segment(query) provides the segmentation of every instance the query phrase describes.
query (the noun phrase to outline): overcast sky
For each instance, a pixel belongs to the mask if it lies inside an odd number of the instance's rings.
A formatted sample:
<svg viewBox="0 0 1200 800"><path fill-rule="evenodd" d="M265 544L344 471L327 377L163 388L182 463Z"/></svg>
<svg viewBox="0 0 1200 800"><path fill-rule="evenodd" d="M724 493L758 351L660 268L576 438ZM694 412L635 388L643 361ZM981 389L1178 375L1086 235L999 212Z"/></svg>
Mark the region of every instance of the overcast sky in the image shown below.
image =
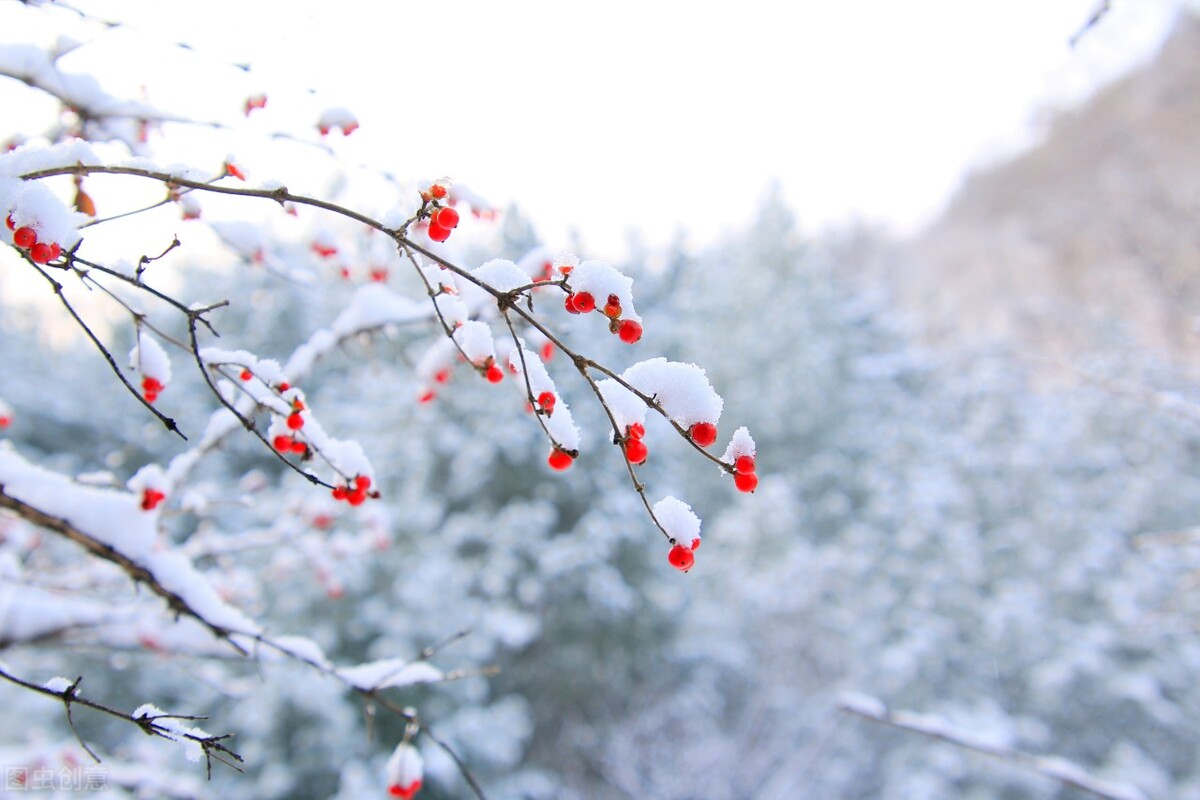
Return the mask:
<svg viewBox="0 0 1200 800"><path fill-rule="evenodd" d="M168 2L80 0L79 5L173 40L186 40L216 57L251 62L262 84L312 87L324 103L351 108L363 126L345 145L351 155L409 177L451 175L503 206L514 201L528 211L551 246L565 246L572 226L595 255L622 248L628 228L641 227L651 243L664 243L683 225L698 243L747 219L769 181L777 178L807 231L859 216L908 231L933 215L965 171L1029 140L1030 123L1044 109L1074 98L1153 52L1180 0L1113 0L1111 12L1073 50L1067 43L1098 7L1096 0L950 0L714 3L613 0L599 3L457 1L436 3L318 2ZM141 56L130 63L143 72L154 63Z"/></svg>

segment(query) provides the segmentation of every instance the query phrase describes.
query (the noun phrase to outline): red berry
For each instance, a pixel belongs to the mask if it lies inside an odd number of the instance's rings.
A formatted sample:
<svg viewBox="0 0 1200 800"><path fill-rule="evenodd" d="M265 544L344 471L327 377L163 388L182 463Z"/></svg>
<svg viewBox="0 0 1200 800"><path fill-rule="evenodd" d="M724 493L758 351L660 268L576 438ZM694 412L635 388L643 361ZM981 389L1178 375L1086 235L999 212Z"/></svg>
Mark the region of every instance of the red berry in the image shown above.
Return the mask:
<svg viewBox="0 0 1200 800"><path fill-rule="evenodd" d="M626 440L625 447L625 451L627 459L633 464L642 464L648 456L648 447L639 439L631 439Z"/></svg>
<svg viewBox="0 0 1200 800"><path fill-rule="evenodd" d="M13 234L13 240L15 245L24 249L28 249L34 246L38 241L36 232L30 226L24 226L15 230Z"/></svg>
<svg viewBox="0 0 1200 800"><path fill-rule="evenodd" d="M603 314L611 319L616 319L620 317L622 312L622 307L618 304L610 304L612 303L604 305Z"/></svg>
<svg viewBox="0 0 1200 800"><path fill-rule="evenodd" d="M740 473L735 476L735 485L738 490L745 493L753 493L757 487L758 483L758 479L755 473Z"/></svg>
<svg viewBox="0 0 1200 800"><path fill-rule="evenodd" d="M645 434L644 424L635 422L627 427L627 436L631 439L635 439L639 440L643 438Z"/></svg>
<svg viewBox="0 0 1200 800"><path fill-rule="evenodd" d="M436 397L436 393L432 391L427 391L418 396L418 403L423 405L431 403Z"/></svg>
<svg viewBox="0 0 1200 800"><path fill-rule="evenodd" d="M277 388L280 393L286 392L291 388L289 383L285 381L280 383Z"/></svg>
<svg viewBox="0 0 1200 800"><path fill-rule="evenodd" d="M698 537L693 539L691 545L691 549L693 552L699 548L702 540Z"/></svg>
<svg viewBox="0 0 1200 800"><path fill-rule="evenodd" d="M335 500L345 500L349 493L348 487L340 485L333 488L332 495Z"/></svg>
<svg viewBox="0 0 1200 800"><path fill-rule="evenodd" d="M441 184L435 184L430 187L429 194L433 199L444 199L447 195L447 190L445 186Z"/></svg>
<svg viewBox="0 0 1200 800"><path fill-rule="evenodd" d="M50 250L50 254L51 260L57 259L61 254L61 248L58 243L52 242L49 246Z"/></svg>
<svg viewBox="0 0 1200 800"><path fill-rule="evenodd" d="M327 136L330 130L329 126L323 125L318 125L318 129L321 136Z"/></svg>
<svg viewBox="0 0 1200 800"><path fill-rule="evenodd" d="M441 242L445 241L450 237L451 230L440 225L435 222L431 222L428 227L427 234L432 241Z"/></svg>
<svg viewBox="0 0 1200 800"><path fill-rule="evenodd" d="M249 381L253 377L253 373L248 369L243 369L239 376L242 381Z"/></svg>
<svg viewBox="0 0 1200 800"><path fill-rule="evenodd" d="M573 457L569 454L556 448L549 454L548 463L551 468L557 471L562 471L568 469L574 461Z"/></svg>
<svg viewBox="0 0 1200 800"><path fill-rule="evenodd" d="M15 230L15 223L10 213L6 218L6 225L10 231Z"/></svg>
<svg viewBox="0 0 1200 800"><path fill-rule="evenodd" d="M541 349L541 356L544 361L548 361L553 357L555 350L552 342L545 342Z"/></svg>
<svg viewBox="0 0 1200 800"><path fill-rule="evenodd" d="M275 449L281 452L287 452L292 449L293 440L290 436L279 434L274 437L273 442Z"/></svg>
<svg viewBox="0 0 1200 800"><path fill-rule="evenodd" d="M157 400L159 393L156 391L150 391L148 390L144 392L144 396L145 400L149 403L153 403Z"/></svg>
<svg viewBox="0 0 1200 800"><path fill-rule="evenodd" d="M452 229L456 228L460 220L460 215L458 211L453 208L445 207L440 209L433 214L433 223L441 226L447 229Z"/></svg>
<svg viewBox="0 0 1200 800"><path fill-rule="evenodd" d="M296 411L288 415L286 422L288 428L292 430L300 430L304 425L304 420L300 412Z"/></svg>
<svg viewBox="0 0 1200 800"><path fill-rule="evenodd" d="M549 391L544 391L538 396L537 401L538 405L548 414L552 414L556 401L555 394Z"/></svg>
<svg viewBox="0 0 1200 800"><path fill-rule="evenodd" d="M359 486L354 489L349 491L346 497L346 501L353 506L358 506L363 504L367 497L367 490L360 486Z"/></svg>
<svg viewBox="0 0 1200 800"><path fill-rule="evenodd" d="M490 383L497 384L503 380L504 376L503 371L497 364L493 363L486 369L486 378Z"/></svg>
<svg viewBox="0 0 1200 800"><path fill-rule="evenodd" d="M235 164L227 161L224 166L225 174L229 176L234 177L242 181L246 180L245 175L239 167Z"/></svg>
<svg viewBox="0 0 1200 800"><path fill-rule="evenodd" d="M343 125L341 129L344 136L348 136L359 128L359 122L352 122L347 124Z"/></svg>
<svg viewBox="0 0 1200 800"><path fill-rule="evenodd" d="M618 335L621 340L628 344L633 344L637 342L641 339L643 331L642 325L636 321L627 319L621 322L618 331Z"/></svg>
<svg viewBox="0 0 1200 800"><path fill-rule="evenodd" d="M293 440L291 447L292 453L303 454L308 451L308 447L305 442L298 440Z"/></svg>
<svg viewBox="0 0 1200 800"><path fill-rule="evenodd" d="M141 505L142 509L148 511L152 510L158 506L165 498L165 494L157 489L148 488L144 490Z"/></svg>
<svg viewBox="0 0 1200 800"><path fill-rule="evenodd" d="M716 426L711 423L705 422L695 423L690 429L689 433L693 441L701 447L709 447L716 441L718 433Z"/></svg>
<svg viewBox="0 0 1200 800"><path fill-rule="evenodd" d="M734 466L737 473L743 474L747 474L755 472L755 460L753 456L748 455L739 456L735 461Z"/></svg>
<svg viewBox="0 0 1200 800"><path fill-rule="evenodd" d="M53 251L50 246L44 243L37 243L32 246L29 251L31 259L36 263L45 264L53 259Z"/></svg>
<svg viewBox="0 0 1200 800"><path fill-rule="evenodd" d="M366 491L371 487L372 481L370 477L366 475L358 475L355 479L355 484L356 488Z"/></svg>
<svg viewBox="0 0 1200 800"><path fill-rule="evenodd" d="M443 369L436 372L433 378L434 383L445 384L449 381L451 374L450 369Z"/></svg>
<svg viewBox="0 0 1200 800"><path fill-rule="evenodd" d="M594 310L596 306L594 297L589 292L580 292L571 296L571 301L574 308L577 313L588 313Z"/></svg>
<svg viewBox="0 0 1200 800"><path fill-rule="evenodd" d="M6 415L0 415L0 429L6 428L10 426L12 421L10 416Z"/></svg>
<svg viewBox="0 0 1200 800"><path fill-rule="evenodd" d="M569 295L565 298L564 307L566 311L572 314L579 314L580 312L575 308L574 301L574 295Z"/></svg>
<svg viewBox="0 0 1200 800"><path fill-rule="evenodd" d="M668 554L668 560L671 565L681 571L686 572L691 569L694 564L694 555L692 550L682 545L676 544L670 550Z"/></svg>

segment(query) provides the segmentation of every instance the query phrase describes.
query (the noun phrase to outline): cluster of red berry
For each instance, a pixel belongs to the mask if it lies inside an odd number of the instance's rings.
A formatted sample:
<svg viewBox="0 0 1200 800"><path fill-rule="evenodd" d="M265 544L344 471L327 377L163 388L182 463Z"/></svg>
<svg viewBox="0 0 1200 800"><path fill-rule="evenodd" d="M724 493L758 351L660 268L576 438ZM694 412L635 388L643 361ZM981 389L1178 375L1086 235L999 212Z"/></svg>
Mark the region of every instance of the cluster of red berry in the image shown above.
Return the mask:
<svg viewBox="0 0 1200 800"><path fill-rule="evenodd" d="M620 319L622 310L619 298L614 294L610 294L605 305L602 309L602 313L609 318L610 332L616 335L624 342L631 344L635 343L641 339L643 331L642 325L631 319ZM565 300L564 307L569 313L576 314L589 313L597 309L596 300L591 293L584 291L569 293Z"/></svg>
<svg viewBox="0 0 1200 800"><path fill-rule="evenodd" d="M753 493L758 485L755 461L754 457L750 455L742 455L737 458L734 463L735 474L734 478L736 488L740 491L746 493Z"/></svg>
<svg viewBox="0 0 1200 800"><path fill-rule="evenodd" d="M30 257L35 263L44 264L58 258L61 254L60 244L39 242L36 230L30 226L17 227L11 215L6 217L6 225L13 234L13 242L19 248L28 252Z"/></svg>
<svg viewBox="0 0 1200 800"><path fill-rule="evenodd" d="M353 481L353 488L348 485L339 485L332 490L332 496L335 500L348 502L352 507L362 505L368 497L379 498L379 492L369 492L372 482L367 475L357 475Z"/></svg>
<svg viewBox="0 0 1200 800"><path fill-rule="evenodd" d="M445 242L449 237L452 230L458 226L460 220L460 216L457 210L448 206L437 208L431 215L427 232L430 239L439 242ZM435 185L433 189L442 188Z"/></svg>
<svg viewBox="0 0 1200 800"><path fill-rule="evenodd" d="M143 392L144 399L149 403L153 403L157 400L159 395L165 388L161 381L156 378L148 376L144 376L141 383Z"/></svg>
<svg viewBox="0 0 1200 800"><path fill-rule="evenodd" d="M141 504L141 510L150 511L156 508L166 497L165 493L157 489L151 488L146 488L143 492Z"/></svg>
<svg viewBox="0 0 1200 800"><path fill-rule="evenodd" d="M648 448L642 440L645 434L644 426L640 423L634 423L627 427L624 443L625 456L631 464L638 465L644 463L648 456Z"/></svg>

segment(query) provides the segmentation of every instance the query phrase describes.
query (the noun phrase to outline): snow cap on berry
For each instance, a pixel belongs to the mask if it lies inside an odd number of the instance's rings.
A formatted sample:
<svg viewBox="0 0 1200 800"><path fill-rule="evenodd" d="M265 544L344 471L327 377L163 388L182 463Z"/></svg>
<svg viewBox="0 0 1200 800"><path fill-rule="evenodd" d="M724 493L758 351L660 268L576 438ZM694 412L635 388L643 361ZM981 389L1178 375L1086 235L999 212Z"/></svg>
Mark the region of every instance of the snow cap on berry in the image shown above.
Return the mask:
<svg viewBox="0 0 1200 800"><path fill-rule="evenodd" d="M403 740L393 752L388 761L385 769L389 795L409 800L414 797L422 785L424 774L424 762L419 750L409 742Z"/></svg>
<svg viewBox="0 0 1200 800"><path fill-rule="evenodd" d="M747 428L743 426L738 428L734 433L728 446L721 460L726 463L732 464L741 456L755 457L756 453L756 445Z"/></svg>
<svg viewBox="0 0 1200 800"><path fill-rule="evenodd" d="M553 381L539 356L522 345L520 352L509 340L502 340L500 347L503 362L516 375L526 374L534 399L544 392L549 392L556 396L553 414L541 418L554 442L566 450L576 450L580 447L581 435L574 421L567 403L559 394Z"/></svg>
<svg viewBox="0 0 1200 800"><path fill-rule="evenodd" d="M634 309L632 295L633 280L604 262L588 260L581 263L572 270L568 277L568 284L575 293L586 292L596 298L598 306L603 306L607 297L616 296L621 309L621 318L640 322L640 318Z"/></svg>
<svg viewBox="0 0 1200 800"><path fill-rule="evenodd" d="M467 320L454 332L453 337L469 361L478 366L495 357L495 348L491 330L486 324L477 320Z"/></svg>
<svg viewBox="0 0 1200 800"><path fill-rule="evenodd" d="M613 379L605 379L597 382L597 387L606 404L612 413L617 426L622 432L635 423L644 425L648 409L645 403L630 391Z"/></svg>
<svg viewBox="0 0 1200 800"><path fill-rule="evenodd" d="M126 486L130 491L140 496L148 490L160 492L164 495L169 494L173 487L169 478L162 468L156 464L147 464L141 468L127 481Z"/></svg>
<svg viewBox="0 0 1200 800"><path fill-rule="evenodd" d="M656 398L670 418L686 430L697 422L718 423L723 407L723 401L710 384L703 369L695 364L671 361L661 357L634 364L621 375L627 382L646 395Z"/></svg>
<svg viewBox="0 0 1200 800"><path fill-rule="evenodd" d="M129 354L129 363L131 368L136 370L145 378L154 378L164 389L171 380L171 365L168 355L155 338L144 328L139 326L136 342Z"/></svg>
<svg viewBox="0 0 1200 800"><path fill-rule="evenodd" d="M685 547L692 548L694 542L700 539L701 520L692 510L689 505L672 496L668 496L654 504L653 509L655 517L669 536Z"/></svg>
<svg viewBox="0 0 1200 800"><path fill-rule="evenodd" d="M73 210L38 181L21 181L0 176L0 216L5 216L13 221L14 227L11 231L7 225L0 227L0 232L6 242L12 242L13 231L29 226L36 233L38 242L49 244L59 244L61 248L69 248L81 239L75 227L89 219L84 215ZM7 170L0 170L1 175Z"/></svg>
<svg viewBox="0 0 1200 800"><path fill-rule="evenodd" d="M346 135L358 127L358 121L355 115L344 107L333 107L322 112L318 119L317 125L319 129L326 132L335 128L340 128Z"/></svg>

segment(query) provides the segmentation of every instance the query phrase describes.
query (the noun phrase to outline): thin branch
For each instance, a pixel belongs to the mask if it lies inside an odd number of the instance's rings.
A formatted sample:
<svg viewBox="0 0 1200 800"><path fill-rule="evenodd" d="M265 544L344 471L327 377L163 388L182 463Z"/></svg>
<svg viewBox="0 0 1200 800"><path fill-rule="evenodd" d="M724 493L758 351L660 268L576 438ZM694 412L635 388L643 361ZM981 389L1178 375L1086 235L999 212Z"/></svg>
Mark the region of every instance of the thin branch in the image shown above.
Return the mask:
<svg viewBox="0 0 1200 800"><path fill-rule="evenodd" d="M984 742L952 729L946 724L923 715L905 711L891 711L881 702L874 698L846 696L837 704L841 711L858 716L876 723L914 733L984 755L1035 773L1107 800L1149 800L1143 791L1132 784L1097 779L1088 774L1079 766L1058 756L1039 756Z"/></svg>

